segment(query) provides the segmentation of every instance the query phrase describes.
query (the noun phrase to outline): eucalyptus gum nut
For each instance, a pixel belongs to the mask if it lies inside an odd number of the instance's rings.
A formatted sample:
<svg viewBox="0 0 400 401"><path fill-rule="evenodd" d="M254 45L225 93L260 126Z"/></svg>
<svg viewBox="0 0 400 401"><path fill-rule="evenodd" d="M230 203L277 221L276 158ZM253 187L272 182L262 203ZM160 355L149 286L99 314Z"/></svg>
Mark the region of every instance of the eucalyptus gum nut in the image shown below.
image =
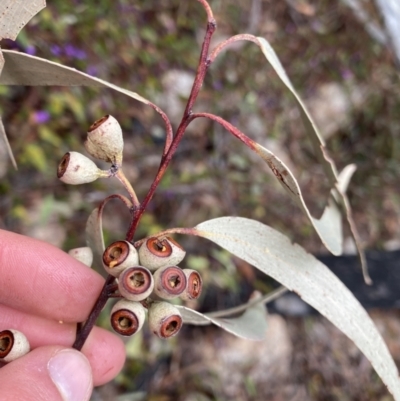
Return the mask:
<svg viewBox="0 0 400 401"><path fill-rule="evenodd" d="M110 316L111 325L114 330L121 335L128 336L132 335L141 330L143 326L145 319L145 309L140 302L135 302L123 299L116 303L113 307L111 311Z"/></svg>
<svg viewBox="0 0 400 401"><path fill-rule="evenodd" d="M120 125L116 119L110 115L106 115L92 124L89 129L87 135L87 139L84 144L87 151L90 155L98 159L117 165L122 165L123 149L124 146L122 130Z"/></svg>
<svg viewBox="0 0 400 401"><path fill-rule="evenodd" d="M71 151L65 154L60 162L58 166L57 173L58 178L63 182L68 184L77 185L92 182L101 177L108 176L107 172L101 170L96 166L94 162L82 154L80 153Z"/></svg>
<svg viewBox="0 0 400 401"><path fill-rule="evenodd" d="M26 354L30 351L30 346L28 341L24 334L16 330L11 329L9 330L5 330L0 332L0 362L11 362L20 357Z"/></svg>
<svg viewBox="0 0 400 401"><path fill-rule="evenodd" d="M118 279L118 288L121 295L126 299L132 301L141 301L145 299L150 296L153 291L154 287L154 280L152 275L150 271L146 268L142 266L136 266L125 269L121 274Z"/></svg>
<svg viewBox="0 0 400 401"><path fill-rule="evenodd" d="M153 275L154 279L154 293L159 297L163 299L173 299L178 297L182 295L186 289L187 285L187 279L182 269L177 266L165 266L155 271Z"/></svg>
<svg viewBox="0 0 400 401"><path fill-rule="evenodd" d="M126 268L139 265L139 258L138 253L136 249L132 244L127 241L116 241L108 246L105 250L103 254L103 266L107 273L112 275L117 278Z"/></svg>
<svg viewBox="0 0 400 401"><path fill-rule="evenodd" d="M202 289L202 279L200 275L196 270L190 269L184 269L182 270L185 275L187 280L187 284L185 290L181 295L181 299L186 300L192 300L197 299L201 295Z"/></svg>
<svg viewBox="0 0 400 401"><path fill-rule="evenodd" d="M146 240L140 247L138 251L140 264L153 271L165 266L177 265L182 261L186 254L183 248L175 241L169 237L162 237L158 238L154 237Z"/></svg>
<svg viewBox="0 0 400 401"><path fill-rule="evenodd" d="M149 327L152 332L161 338L168 338L173 336L177 334L181 328L183 323L181 315L178 309L173 305L167 302L155 302L150 305L148 313L149 323Z"/></svg>
<svg viewBox="0 0 400 401"><path fill-rule="evenodd" d="M93 253L90 247L82 247L78 248L71 249L71 250L67 253L75 259L79 261L89 267L91 267L93 260Z"/></svg>

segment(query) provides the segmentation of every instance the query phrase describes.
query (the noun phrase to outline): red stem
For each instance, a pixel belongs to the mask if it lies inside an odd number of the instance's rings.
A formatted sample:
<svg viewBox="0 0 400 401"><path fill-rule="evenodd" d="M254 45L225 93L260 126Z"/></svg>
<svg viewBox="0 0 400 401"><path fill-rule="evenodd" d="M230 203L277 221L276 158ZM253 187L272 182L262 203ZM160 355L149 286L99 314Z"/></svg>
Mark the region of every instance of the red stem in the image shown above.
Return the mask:
<svg viewBox="0 0 400 401"><path fill-rule="evenodd" d="M209 64L208 60L208 56L211 38L216 28L216 23L211 8L206 0L198 0L204 8L207 14L208 22L195 79L192 88L181 122L174 138L172 127L166 114L157 106L149 101L148 104L161 115L166 125L166 139L163 154L157 174L145 198L139 207L132 206L131 210L132 216L132 220L126 235L126 241L132 241L134 235L140 219L152 198L180 142L187 127L193 119L192 114L192 109L202 85ZM113 294L110 289L114 283L115 278L109 275L97 300L87 320L82 327L78 326L77 335L73 347L78 350L82 348L100 313L108 300Z"/></svg>
<svg viewBox="0 0 400 401"><path fill-rule="evenodd" d="M126 241L132 241L141 217L146 209L154 194L178 146L187 127L193 119L192 116L192 109L193 105L196 100L204 80L204 78L208 68L208 56L211 38L216 28L216 23L214 19L210 8L208 4L205 0L198 0L206 9L208 17L208 22L204 40L203 43L196 75L188 101L181 121L173 140L167 152L162 159L156 176L145 198L138 209L134 212L131 224L127 232L126 237Z"/></svg>

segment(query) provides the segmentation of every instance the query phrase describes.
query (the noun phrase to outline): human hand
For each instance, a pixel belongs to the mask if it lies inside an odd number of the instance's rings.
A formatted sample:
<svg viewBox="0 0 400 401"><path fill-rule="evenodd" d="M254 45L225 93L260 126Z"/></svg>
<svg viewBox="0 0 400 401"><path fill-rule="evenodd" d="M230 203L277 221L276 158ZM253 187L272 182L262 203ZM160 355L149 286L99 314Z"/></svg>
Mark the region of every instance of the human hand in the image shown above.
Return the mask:
<svg viewBox="0 0 400 401"><path fill-rule="evenodd" d="M0 230L0 331L7 329L15 329L21 331L29 340L32 351L24 356L0 368L0 400L83 401L89 400L93 387L105 383L113 378L122 368L125 358L124 346L121 340L113 334L97 327L93 329L81 352L70 348L75 339L76 323L86 319L104 283L104 279L94 271L53 246L43 242L13 233Z"/></svg>

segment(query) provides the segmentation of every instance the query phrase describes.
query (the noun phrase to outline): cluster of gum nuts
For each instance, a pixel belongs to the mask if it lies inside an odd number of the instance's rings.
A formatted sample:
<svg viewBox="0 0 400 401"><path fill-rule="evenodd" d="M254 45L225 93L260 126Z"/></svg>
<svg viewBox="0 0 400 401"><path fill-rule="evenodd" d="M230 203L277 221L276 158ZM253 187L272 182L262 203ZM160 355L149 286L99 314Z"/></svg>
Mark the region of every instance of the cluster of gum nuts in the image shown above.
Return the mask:
<svg viewBox="0 0 400 401"><path fill-rule="evenodd" d="M158 238L149 238L137 249L130 243L126 241L118 241L108 246L103 255L103 266L107 272L117 278L118 284L119 296L123 298L114 305L111 312L111 324L114 330L120 334L128 336L137 332L142 328L145 318L145 311L148 310L149 329L161 338L167 338L176 334L182 326L182 318L177 307L166 301L179 297L186 300L197 299L201 292L202 282L200 275L194 270L182 269L176 265L181 262L185 255L185 251L171 238L166 236ZM111 177L122 165L124 141L121 126L114 117L107 115L94 122L89 128L84 146L89 155L100 160L111 163L111 167L108 171L100 170L92 160L79 152L69 152L64 155L58 167L57 174L59 179L65 183L74 185L88 183L102 177Z"/></svg>
<svg viewBox="0 0 400 401"><path fill-rule="evenodd" d="M145 240L138 250L128 241L117 241L110 245L103 254L103 265L107 272L117 278L119 294L115 294L122 298L113 307L111 313L111 324L114 330L122 335L129 336L139 331L143 325L147 308L150 330L161 338L167 338L177 334L182 325L182 318L178 308L167 301L179 297L185 300L191 300L199 297L202 289L202 280L198 272L190 269L182 269L176 265L185 257L185 251L170 237L156 237ZM91 182L103 177L112 177L115 170L121 167L124 143L121 126L113 116L105 115L90 126L84 145L90 156L111 164L111 170L100 170L93 161L81 153L72 151L65 154L58 166L57 175L60 180L67 184L77 185ZM30 345L24 334L17 330L7 329L0 332L0 362L6 363L15 360L30 351ZM88 252L93 256L89 247L72 249L69 254L90 266L92 264L77 255Z"/></svg>
<svg viewBox="0 0 400 401"><path fill-rule="evenodd" d="M103 265L106 271L117 278L119 295L123 298L112 307L110 319L112 327L117 333L127 336L133 335L141 329L144 323L146 308L148 312L149 330L161 338L167 338L177 334L182 326L182 318L178 308L167 301L178 297L184 300L191 300L199 298L202 288L202 279L197 271L190 269L181 269L178 265L184 258L185 252L178 243L169 237L154 237L146 240L137 250L132 244L126 241L116 241L106 248L103 255Z"/></svg>

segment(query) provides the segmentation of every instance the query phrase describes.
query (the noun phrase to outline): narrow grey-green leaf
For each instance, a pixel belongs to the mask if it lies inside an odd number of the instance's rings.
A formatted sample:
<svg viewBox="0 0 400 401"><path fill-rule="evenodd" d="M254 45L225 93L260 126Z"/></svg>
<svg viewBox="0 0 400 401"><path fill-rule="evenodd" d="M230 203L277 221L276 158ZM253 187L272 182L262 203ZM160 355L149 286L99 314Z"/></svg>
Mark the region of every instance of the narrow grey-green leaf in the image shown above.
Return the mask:
<svg viewBox="0 0 400 401"><path fill-rule="evenodd" d="M7 85L46 86L78 86L107 87L117 91L148 105L149 101L136 93L122 88L116 85L63 65L37 57L14 51L3 50L3 54L5 61L2 74L0 76L0 84Z"/></svg>
<svg viewBox="0 0 400 401"><path fill-rule="evenodd" d="M295 178L287 166L269 150L256 143L255 150L266 162L282 186L305 213L327 249L335 255L340 255L342 252L342 217L340 211L331 195L327 205L324 210L323 214L320 219L314 218L307 207L298 184Z"/></svg>
<svg viewBox="0 0 400 401"><path fill-rule="evenodd" d="M296 101L300 111L304 125L305 125L307 132L313 144L316 154L330 181L332 187L335 185L337 177L336 167L329 158L326 157L322 149L325 145L324 141L316 125L302 100L294 88L274 50L266 39L261 37L257 37L261 50L270 64L274 69L278 76L294 97Z"/></svg>
<svg viewBox="0 0 400 401"><path fill-rule="evenodd" d="M187 232L210 240L274 278L290 290L294 291L335 325L354 342L370 361L376 371L393 395L396 401L400 401L400 383L398 370L382 338L373 322L361 305L339 279L323 264L296 244L292 244L288 238L270 227L253 220L237 217L223 217L201 223L193 229Z"/></svg>
<svg viewBox="0 0 400 401"><path fill-rule="evenodd" d="M353 175L357 168L355 164L351 164L349 165L348 165L339 173L338 178L337 188L342 194L346 193L351 179Z"/></svg>
<svg viewBox="0 0 400 401"><path fill-rule="evenodd" d="M213 324L241 338L252 340L260 340L264 339L267 328L267 313L264 304L260 303L247 308L243 314L237 317L215 318L201 313L184 306L177 306L181 313L184 323L196 325L206 325Z"/></svg>
<svg viewBox="0 0 400 401"><path fill-rule="evenodd" d="M46 7L46 0L1 0L0 5L0 39L7 38L13 40L15 40L22 28L28 23L31 18L44 8Z"/></svg>
<svg viewBox="0 0 400 401"><path fill-rule="evenodd" d="M340 192L340 182L338 192L335 187L337 185L338 177L336 166L327 153L324 141L312 117L297 92L294 88L274 50L267 40L261 37L257 37L256 40L268 62L269 62L282 82L294 97L298 106L304 125L313 145L316 154L329 180L332 190L332 194L343 206L346 211L346 217L359 254L365 282L368 284L372 283L368 273L367 264L364 251L362 246L357 228L352 217L351 207L345 192Z"/></svg>
<svg viewBox="0 0 400 401"><path fill-rule="evenodd" d="M92 267L102 266L102 258L105 247L102 226L102 215L103 207L97 207L90 214L86 224L86 242L88 247L90 247L93 253L93 262Z"/></svg>
<svg viewBox="0 0 400 401"><path fill-rule="evenodd" d="M0 143L3 142L6 148L10 158L15 169L17 169L17 165L11 148L6 134L2 119L0 115Z"/></svg>
<svg viewBox="0 0 400 401"><path fill-rule="evenodd" d="M93 255L93 267L97 269L100 273L104 273L104 269L100 269L103 265L103 255L105 248L102 225L103 212L105 207L109 201L113 199L117 199L123 202L128 209L132 209L132 204L130 200L124 196L119 194L110 195L103 200L97 208L92 211L87 221L86 226L86 241L88 246L92 249Z"/></svg>

